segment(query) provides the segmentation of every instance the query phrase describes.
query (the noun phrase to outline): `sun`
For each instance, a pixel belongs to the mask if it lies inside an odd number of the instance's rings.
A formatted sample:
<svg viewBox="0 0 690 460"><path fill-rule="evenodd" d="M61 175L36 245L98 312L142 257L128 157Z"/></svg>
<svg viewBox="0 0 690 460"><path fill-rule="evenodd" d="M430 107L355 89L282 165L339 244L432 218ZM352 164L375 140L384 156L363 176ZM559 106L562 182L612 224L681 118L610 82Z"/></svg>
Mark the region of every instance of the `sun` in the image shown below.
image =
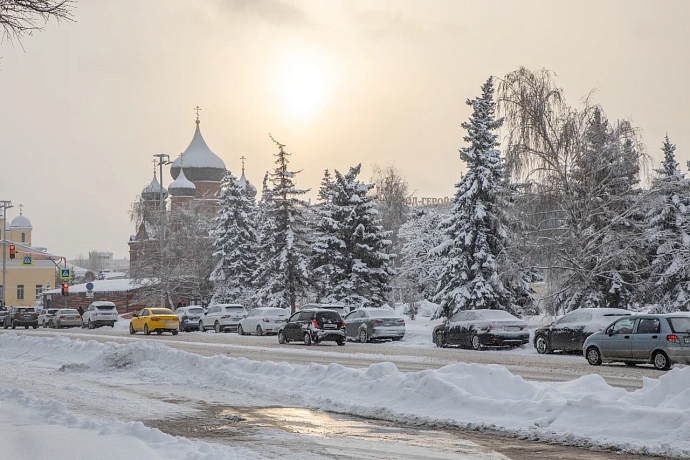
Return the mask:
<svg viewBox="0 0 690 460"><path fill-rule="evenodd" d="M292 115L303 119L312 117L325 105L327 94L327 74L324 63L315 56L304 52L291 54L280 69L278 74L280 95L287 110Z"/></svg>

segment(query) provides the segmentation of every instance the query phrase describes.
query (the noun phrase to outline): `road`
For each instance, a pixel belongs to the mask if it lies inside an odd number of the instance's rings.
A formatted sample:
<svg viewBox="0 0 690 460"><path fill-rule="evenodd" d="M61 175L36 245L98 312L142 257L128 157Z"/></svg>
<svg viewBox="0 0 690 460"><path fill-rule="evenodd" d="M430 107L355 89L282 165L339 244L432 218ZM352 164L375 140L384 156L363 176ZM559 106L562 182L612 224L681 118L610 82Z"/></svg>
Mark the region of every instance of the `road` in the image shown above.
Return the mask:
<svg viewBox="0 0 690 460"><path fill-rule="evenodd" d="M202 333L182 333L177 336L165 335L131 335L126 331L106 327L94 330L74 329L62 330L42 329L19 330L29 335L47 336L62 335L76 339L125 343L134 340L160 341L171 347L206 356L221 354L233 357L244 357L251 360L285 362L296 364L318 363L323 364L338 363L346 367L361 368L384 361L393 362L401 372L415 372L427 369L434 369L459 362L503 365L513 373L528 380L541 381L569 381L584 375L595 373L603 377L609 385L630 389L642 388L642 377L657 378L664 373L649 366L639 366L632 368L617 364L592 367L580 355L538 355L528 346L522 349L505 351L495 350L477 351L454 348L439 349L427 346L413 347L397 343L370 343L366 344L349 342L343 347L328 343L309 347L299 344L279 345L276 337L240 336L234 333L216 334L212 332Z"/></svg>
<svg viewBox="0 0 690 460"><path fill-rule="evenodd" d="M90 416L139 421L170 434L258 450L272 458L353 458L379 460L398 459L526 460L539 459L574 459L590 460L643 458L618 452L601 452L566 446L503 437L492 434L440 427L412 426L296 407L284 407L258 401L245 404L242 395L193 390L173 385L153 385L127 378L114 381L111 374L57 371L47 363L34 359L24 360L20 355L15 358L0 360L0 386L28 388L40 398L53 398L64 402L69 409ZM543 380L567 380L596 369L609 380L631 388L637 386L642 375L659 376L654 369L632 369L616 366L589 367L580 357L531 355L518 352L476 352L464 350L407 347L394 345L349 343L344 347L325 345L307 348L301 345L279 346L275 337L242 337L235 334L194 333L175 336L130 336L127 332L104 328L97 330L19 330L15 332L32 336L66 336L73 339L128 343L147 340L161 342L178 349L207 356L220 354L257 360L287 361L292 363L337 362L347 366L360 367L383 361L393 361L402 371L413 371L435 368L458 361L505 364L528 378Z"/></svg>

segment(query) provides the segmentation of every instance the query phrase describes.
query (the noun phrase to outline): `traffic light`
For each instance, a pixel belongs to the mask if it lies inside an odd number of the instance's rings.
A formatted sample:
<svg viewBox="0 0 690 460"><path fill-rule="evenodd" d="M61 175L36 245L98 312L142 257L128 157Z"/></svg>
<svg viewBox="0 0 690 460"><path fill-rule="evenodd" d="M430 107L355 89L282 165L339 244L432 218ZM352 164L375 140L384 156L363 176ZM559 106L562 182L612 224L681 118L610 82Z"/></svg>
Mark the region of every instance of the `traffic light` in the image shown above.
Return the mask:
<svg viewBox="0 0 690 460"><path fill-rule="evenodd" d="M67 283L63 283L61 287L61 292L62 296L68 296L69 294L69 284Z"/></svg>
<svg viewBox="0 0 690 460"><path fill-rule="evenodd" d="M16 253L16 249L15 245L10 245L10 259L15 259Z"/></svg>

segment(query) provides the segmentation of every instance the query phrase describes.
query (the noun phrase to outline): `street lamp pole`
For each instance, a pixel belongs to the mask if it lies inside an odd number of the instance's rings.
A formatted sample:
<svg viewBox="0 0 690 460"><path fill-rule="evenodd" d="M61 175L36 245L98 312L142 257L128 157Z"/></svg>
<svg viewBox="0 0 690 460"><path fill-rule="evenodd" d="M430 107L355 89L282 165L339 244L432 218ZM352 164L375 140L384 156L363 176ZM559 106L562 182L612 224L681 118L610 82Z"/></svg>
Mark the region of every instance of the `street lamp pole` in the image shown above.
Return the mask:
<svg viewBox="0 0 690 460"><path fill-rule="evenodd" d="M11 201L4 200L0 201L0 206L3 210L2 237L3 252L2 263L2 306L5 307L6 305L6 266L6 213L7 209L13 207Z"/></svg>
<svg viewBox="0 0 690 460"><path fill-rule="evenodd" d="M159 198L159 239L160 249L159 253L160 261L159 275L161 292L161 308L165 308L165 293L163 281L163 265L164 267L163 255L165 224L163 220L165 208L165 197L163 193L163 176L162 167L171 163L169 160L169 155L165 154L154 154L153 156L158 159L160 183Z"/></svg>

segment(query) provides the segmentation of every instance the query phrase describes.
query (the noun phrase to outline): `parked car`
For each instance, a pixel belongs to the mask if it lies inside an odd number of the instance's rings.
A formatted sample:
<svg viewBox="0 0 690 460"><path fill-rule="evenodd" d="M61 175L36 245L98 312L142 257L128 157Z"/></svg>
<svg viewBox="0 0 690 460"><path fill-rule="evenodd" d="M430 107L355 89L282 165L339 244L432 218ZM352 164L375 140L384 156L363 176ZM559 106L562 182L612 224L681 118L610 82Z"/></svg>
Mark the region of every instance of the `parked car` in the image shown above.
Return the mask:
<svg viewBox="0 0 690 460"><path fill-rule="evenodd" d="M18 326L23 326L27 329L31 327L38 329L38 317L39 313L36 307L9 307L5 316L3 324L4 329L10 327L14 329Z"/></svg>
<svg viewBox="0 0 690 460"><path fill-rule="evenodd" d="M346 338L352 340L358 339L360 342L365 343L369 341L384 339L391 339L395 341L401 340L404 336L406 331L404 318L392 310L383 308L361 308L348 314L344 319Z"/></svg>
<svg viewBox="0 0 690 460"><path fill-rule="evenodd" d="M652 363L657 370L668 370L673 363L690 364L690 317L677 314L649 315L629 316L616 321L603 330L588 337L583 346L583 353L590 365L599 365L603 362L622 362L632 367L637 364Z"/></svg>
<svg viewBox="0 0 690 460"><path fill-rule="evenodd" d="M50 320L55 314L55 313L59 311L59 309L54 309L50 308L52 309L42 309L39 314L38 319L39 326L41 326L45 328L49 327L50 321Z"/></svg>
<svg viewBox="0 0 690 460"><path fill-rule="evenodd" d="M114 303L105 301L98 301L90 304L86 311L85 310L82 317L81 328L87 327L93 329L105 325L113 327L118 320L118 313Z"/></svg>
<svg viewBox="0 0 690 460"><path fill-rule="evenodd" d="M3 306L0 305L0 324L4 324L4 319L7 313L7 309ZM1 300L0 303L1 304L2 304Z"/></svg>
<svg viewBox="0 0 690 460"><path fill-rule="evenodd" d="M147 335L154 331L159 335L166 331L172 333L172 335L177 335L179 331L179 319L175 313L171 310L166 308L144 308L132 317L130 324L130 334L134 334L138 331L142 331Z"/></svg>
<svg viewBox="0 0 690 460"><path fill-rule="evenodd" d="M247 311L242 305L236 304L217 304L212 306L199 318L199 330L202 332L212 328L218 333L233 330L237 330L240 320L247 315Z"/></svg>
<svg viewBox="0 0 690 460"><path fill-rule="evenodd" d="M278 333L278 337L279 343L283 344L292 341L300 341L308 346L313 343L317 344L326 341L334 341L340 346L345 345L346 339L344 329L344 323L341 317L337 312L325 309L302 309L291 316L287 322L280 326Z"/></svg>
<svg viewBox="0 0 690 460"><path fill-rule="evenodd" d="M550 353L556 350L571 352L580 352L587 337L605 328L615 320L623 316L631 316L631 312L627 310L610 308L584 308L570 312L549 325L540 327L535 330L533 344L539 354Z"/></svg>
<svg viewBox="0 0 690 460"><path fill-rule="evenodd" d="M282 308L257 308L250 311L244 318L240 320L237 330L238 334L243 335L248 334L249 336L253 332L260 336L267 334L277 334L280 326L288 320L288 312Z"/></svg>
<svg viewBox="0 0 690 460"><path fill-rule="evenodd" d="M457 345L465 347L470 347L475 350L480 350L488 346L519 346L529 343L529 332L526 322L517 318L509 313L501 310L483 309L479 310L468 310L458 312L449 319L434 328L432 339L438 348L448 345Z"/></svg>
<svg viewBox="0 0 690 460"><path fill-rule="evenodd" d="M180 307L175 310L180 322L180 331L186 332L199 329L199 322L205 311L202 307L198 306L186 306L184 307Z"/></svg>
<svg viewBox="0 0 690 460"><path fill-rule="evenodd" d="M81 326L81 316L76 309L60 309L52 316L49 323L50 327L59 329L61 328L74 327Z"/></svg>

